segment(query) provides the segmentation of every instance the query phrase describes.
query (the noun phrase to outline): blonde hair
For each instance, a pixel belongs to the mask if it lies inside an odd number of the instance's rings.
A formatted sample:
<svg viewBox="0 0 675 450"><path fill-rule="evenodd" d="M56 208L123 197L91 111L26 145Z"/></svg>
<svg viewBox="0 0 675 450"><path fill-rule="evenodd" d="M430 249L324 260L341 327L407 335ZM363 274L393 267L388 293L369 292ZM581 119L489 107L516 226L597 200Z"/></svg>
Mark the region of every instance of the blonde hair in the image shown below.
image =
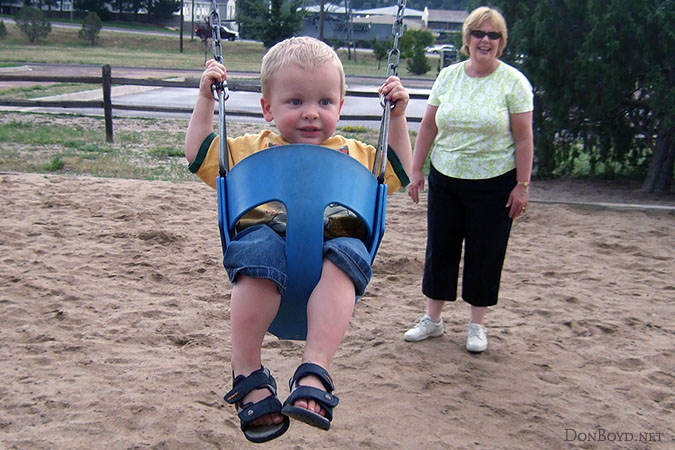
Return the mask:
<svg viewBox="0 0 675 450"><path fill-rule="evenodd" d="M470 57L469 43L471 38L470 31L477 29L486 22L490 22L502 36L499 42L497 57L500 57L507 43L508 33L505 19L499 11L495 9L483 6L472 11L464 22L462 30L463 44L460 52Z"/></svg>
<svg viewBox="0 0 675 450"><path fill-rule="evenodd" d="M300 37L292 37L278 43L271 47L262 59L261 72L261 83L263 97L270 87L272 79L277 72L287 66L295 63L305 70L312 71L317 67L323 64L330 63L334 64L340 75L341 89L341 95L344 97L346 90L344 70L340 59L333 49L323 42L315 38L304 36Z"/></svg>

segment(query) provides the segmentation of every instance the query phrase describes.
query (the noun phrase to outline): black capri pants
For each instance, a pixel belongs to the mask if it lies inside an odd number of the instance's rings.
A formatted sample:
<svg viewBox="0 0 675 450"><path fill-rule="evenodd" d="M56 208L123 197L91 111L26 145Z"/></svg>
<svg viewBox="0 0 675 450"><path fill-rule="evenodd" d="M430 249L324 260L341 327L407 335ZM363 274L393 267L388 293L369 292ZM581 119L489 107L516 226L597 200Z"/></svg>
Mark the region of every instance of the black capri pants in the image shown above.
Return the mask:
<svg viewBox="0 0 675 450"><path fill-rule="evenodd" d="M464 259L462 279L462 298L472 306L485 307L497 304L502 269L512 223L506 204L510 193L516 184L516 169L494 178L478 180L458 179L445 176L431 166L428 181L429 188L427 213L428 231L422 291L424 295L435 300L456 301L462 246L464 243Z"/></svg>

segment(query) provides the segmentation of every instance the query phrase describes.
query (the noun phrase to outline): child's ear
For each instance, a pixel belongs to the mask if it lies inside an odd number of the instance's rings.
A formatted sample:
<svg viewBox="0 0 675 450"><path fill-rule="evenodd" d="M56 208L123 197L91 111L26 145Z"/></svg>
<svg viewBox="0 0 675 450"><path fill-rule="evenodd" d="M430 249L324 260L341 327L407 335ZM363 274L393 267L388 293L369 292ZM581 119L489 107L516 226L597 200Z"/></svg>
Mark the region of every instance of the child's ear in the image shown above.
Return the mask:
<svg viewBox="0 0 675 450"><path fill-rule="evenodd" d="M340 114L345 101L344 96L340 101L339 107L338 114Z"/></svg>
<svg viewBox="0 0 675 450"><path fill-rule="evenodd" d="M261 97L260 100L263 116L266 121L269 122L273 121L273 116L271 110L271 105L269 101L268 101L263 97Z"/></svg>

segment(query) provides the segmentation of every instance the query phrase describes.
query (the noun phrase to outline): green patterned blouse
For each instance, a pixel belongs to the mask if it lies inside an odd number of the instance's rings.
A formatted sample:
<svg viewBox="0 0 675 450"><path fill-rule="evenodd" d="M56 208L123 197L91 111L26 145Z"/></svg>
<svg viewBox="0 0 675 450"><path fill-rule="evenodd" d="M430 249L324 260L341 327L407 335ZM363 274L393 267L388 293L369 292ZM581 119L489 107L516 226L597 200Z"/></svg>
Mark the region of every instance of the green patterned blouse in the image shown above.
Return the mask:
<svg viewBox="0 0 675 450"><path fill-rule="evenodd" d="M467 75L465 69L465 61L443 68L434 84L427 104L438 107L436 115L437 134L432 147L431 163L438 171L450 177L465 179L484 179L496 177L515 168L515 147L510 128L510 114L524 113L533 110L533 99L532 86L524 75L513 67L501 62L495 71L487 77L473 78Z"/></svg>

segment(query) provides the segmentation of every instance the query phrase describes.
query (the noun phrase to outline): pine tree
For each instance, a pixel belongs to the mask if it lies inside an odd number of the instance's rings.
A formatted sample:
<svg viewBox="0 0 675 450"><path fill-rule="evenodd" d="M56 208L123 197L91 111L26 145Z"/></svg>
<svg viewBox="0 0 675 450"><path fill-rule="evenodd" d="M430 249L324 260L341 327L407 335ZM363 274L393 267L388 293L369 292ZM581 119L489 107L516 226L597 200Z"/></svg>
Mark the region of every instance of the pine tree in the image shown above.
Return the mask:
<svg viewBox="0 0 675 450"><path fill-rule="evenodd" d="M19 11L15 19L15 22L17 26L28 38L31 43L35 42L37 39L45 37L51 32L51 24L42 11L38 9L28 6L23 6Z"/></svg>
<svg viewBox="0 0 675 450"><path fill-rule="evenodd" d="M83 22L81 30L79 32L79 38L88 42L92 45L95 45L99 34L102 28L102 24L101 20L96 12L89 12L85 18Z"/></svg>

